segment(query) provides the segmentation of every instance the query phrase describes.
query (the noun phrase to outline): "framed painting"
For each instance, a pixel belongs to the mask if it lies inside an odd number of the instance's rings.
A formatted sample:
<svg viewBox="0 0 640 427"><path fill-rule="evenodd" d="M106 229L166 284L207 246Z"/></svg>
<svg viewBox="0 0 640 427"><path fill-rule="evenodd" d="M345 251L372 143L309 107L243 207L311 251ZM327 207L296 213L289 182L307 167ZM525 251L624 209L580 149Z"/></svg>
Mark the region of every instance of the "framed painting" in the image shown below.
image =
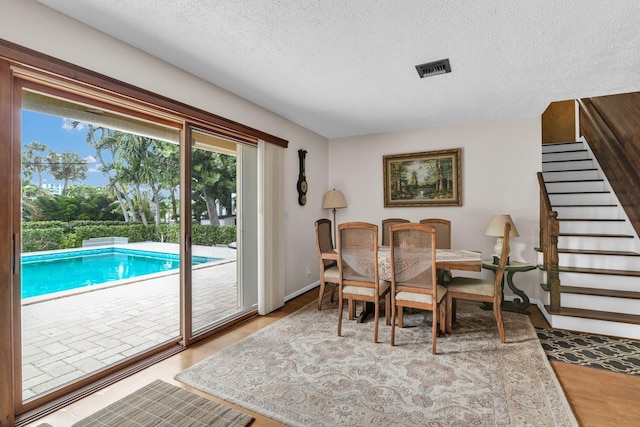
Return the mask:
<svg viewBox="0 0 640 427"><path fill-rule="evenodd" d="M384 207L462 206L461 163L461 148L455 149L383 156L384 198Z"/></svg>

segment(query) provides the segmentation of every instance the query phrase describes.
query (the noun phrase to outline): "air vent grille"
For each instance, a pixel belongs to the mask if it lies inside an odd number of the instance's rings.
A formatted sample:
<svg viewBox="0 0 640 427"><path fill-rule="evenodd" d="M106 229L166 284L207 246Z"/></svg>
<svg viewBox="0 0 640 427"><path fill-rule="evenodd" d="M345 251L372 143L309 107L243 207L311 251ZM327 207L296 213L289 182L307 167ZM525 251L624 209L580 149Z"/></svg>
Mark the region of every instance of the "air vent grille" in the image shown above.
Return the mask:
<svg viewBox="0 0 640 427"><path fill-rule="evenodd" d="M427 63L415 66L420 78L423 78L451 72L451 66L450 68L449 58L441 60Z"/></svg>

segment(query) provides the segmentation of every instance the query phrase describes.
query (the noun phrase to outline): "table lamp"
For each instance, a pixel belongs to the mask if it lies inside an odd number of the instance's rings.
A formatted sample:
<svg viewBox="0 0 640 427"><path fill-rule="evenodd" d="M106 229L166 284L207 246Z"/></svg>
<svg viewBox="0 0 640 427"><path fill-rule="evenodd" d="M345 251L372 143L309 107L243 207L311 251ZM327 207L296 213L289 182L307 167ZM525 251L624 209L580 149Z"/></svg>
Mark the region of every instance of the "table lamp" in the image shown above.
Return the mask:
<svg viewBox="0 0 640 427"><path fill-rule="evenodd" d="M496 243L494 247L494 251L493 258L494 264L498 264L499 257L501 256L503 244L504 229L505 223L509 222L511 225L511 229L509 237L518 237L519 235L515 225L509 214L502 214L498 215L493 215L484 233L487 236L497 237ZM507 264L509 263L508 257ZM507 253L507 258L509 254Z"/></svg>
<svg viewBox="0 0 640 427"><path fill-rule="evenodd" d="M336 210L342 208L347 208L347 203L343 193L339 190L335 189L328 191L325 195L322 207L326 209L332 209L333 215L333 237L334 245L337 244L336 239Z"/></svg>

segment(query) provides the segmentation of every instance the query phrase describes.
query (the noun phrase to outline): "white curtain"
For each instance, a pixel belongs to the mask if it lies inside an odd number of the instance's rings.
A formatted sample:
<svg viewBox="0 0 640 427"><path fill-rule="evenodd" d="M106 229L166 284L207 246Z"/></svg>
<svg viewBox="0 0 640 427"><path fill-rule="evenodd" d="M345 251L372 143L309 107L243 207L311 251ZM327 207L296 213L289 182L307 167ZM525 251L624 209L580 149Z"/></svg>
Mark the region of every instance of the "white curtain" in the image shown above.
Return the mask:
<svg viewBox="0 0 640 427"><path fill-rule="evenodd" d="M284 148L261 140L258 143L258 311L260 315L265 315L283 306L285 293L284 272L284 166Z"/></svg>

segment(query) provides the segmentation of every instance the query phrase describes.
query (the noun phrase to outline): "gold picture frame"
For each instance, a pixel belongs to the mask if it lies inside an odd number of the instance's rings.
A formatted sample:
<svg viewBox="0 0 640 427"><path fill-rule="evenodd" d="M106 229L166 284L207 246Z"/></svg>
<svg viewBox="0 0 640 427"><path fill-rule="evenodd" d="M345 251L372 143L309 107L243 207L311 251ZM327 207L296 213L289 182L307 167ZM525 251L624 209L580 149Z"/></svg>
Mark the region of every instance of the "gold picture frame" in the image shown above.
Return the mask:
<svg viewBox="0 0 640 427"><path fill-rule="evenodd" d="M384 198L384 207L414 207L437 206L462 206L461 157L461 148L456 149L389 155L383 156Z"/></svg>

